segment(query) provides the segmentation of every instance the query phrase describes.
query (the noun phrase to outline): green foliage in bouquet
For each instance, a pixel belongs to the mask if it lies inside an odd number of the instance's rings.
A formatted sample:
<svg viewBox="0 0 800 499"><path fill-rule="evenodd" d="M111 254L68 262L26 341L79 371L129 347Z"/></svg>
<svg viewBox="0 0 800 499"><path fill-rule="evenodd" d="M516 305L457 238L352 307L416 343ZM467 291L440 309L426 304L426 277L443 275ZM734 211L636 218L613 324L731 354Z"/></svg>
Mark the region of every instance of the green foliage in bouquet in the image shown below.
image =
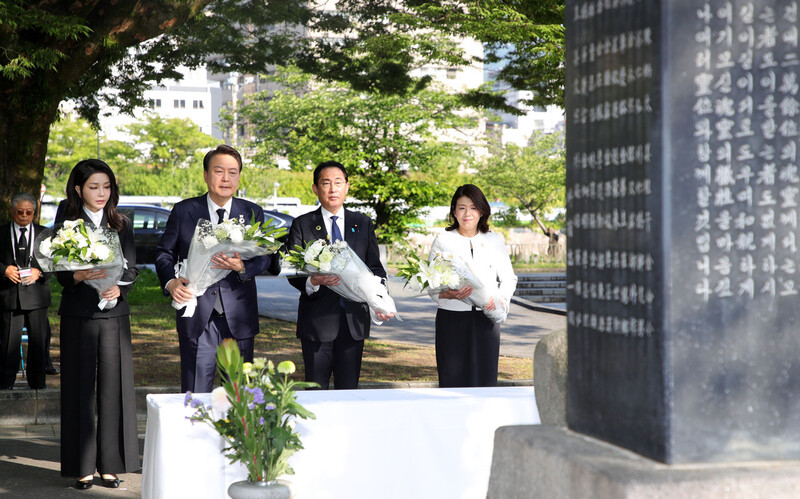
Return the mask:
<svg viewBox="0 0 800 499"><path fill-rule="evenodd" d="M283 475L290 475L295 473L288 463L289 456L303 448L299 435L293 428L293 418L315 419L315 415L296 402L296 389L320 386L315 383L293 381L288 377L296 370L292 361L283 361L275 368L272 362L261 358L256 358L252 364L244 362L235 339L225 339L217 350L217 364L225 381L211 393L211 405L207 406L187 392L185 402L197 410L189 419L208 423L223 437L227 445L223 451L232 462L242 462L247 468L249 481L272 481Z"/></svg>
<svg viewBox="0 0 800 499"><path fill-rule="evenodd" d="M46 258L52 258L54 264L58 264L64 257L70 262L74 262L97 265L110 262L114 259L114 252L111 248L110 242L102 230L93 230L85 226L83 218L73 221L67 221L52 237L44 239L40 244L39 252Z"/></svg>

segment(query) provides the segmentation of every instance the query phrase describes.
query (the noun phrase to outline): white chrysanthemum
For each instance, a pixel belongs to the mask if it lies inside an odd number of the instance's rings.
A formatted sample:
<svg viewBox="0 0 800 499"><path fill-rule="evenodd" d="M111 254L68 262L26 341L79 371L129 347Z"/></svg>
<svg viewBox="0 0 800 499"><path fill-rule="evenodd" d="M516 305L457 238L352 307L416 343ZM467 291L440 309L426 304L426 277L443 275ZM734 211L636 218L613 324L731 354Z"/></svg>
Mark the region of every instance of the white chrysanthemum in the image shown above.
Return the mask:
<svg viewBox="0 0 800 499"><path fill-rule="evenodd" d="M231 407L231 403L228 399L227 394L224 387L218 387L211 391L211 406L217 419L223 419Z"/></svg>
<svg viewBox="0 0 800 499"><path fill-rule="evenodd" d="M217 238L212 235L208 235L201 238L201 242L206 249L210 249L217 245L219 242Z"/></svg>
<svg viewBox="0 0 800 499"><path fill-rule="evenodd" d="M234 243L241 243L244 239L244 230L240 227L232 227L229 233L230 240Z"/></svg>
<svg viewBox="0 0 800 499"><path fill-rule="evenodd" d="M45 238L40 244L40 253L47 258L52 258L52 238Z"/></svg>
<svg viewBox="0 0 800 499"><path fill-rule="evenodd" d="M91 257L104 261L108 259L111 255L111 251L108 246L98 243L90 246L90 251Z"/></svg>

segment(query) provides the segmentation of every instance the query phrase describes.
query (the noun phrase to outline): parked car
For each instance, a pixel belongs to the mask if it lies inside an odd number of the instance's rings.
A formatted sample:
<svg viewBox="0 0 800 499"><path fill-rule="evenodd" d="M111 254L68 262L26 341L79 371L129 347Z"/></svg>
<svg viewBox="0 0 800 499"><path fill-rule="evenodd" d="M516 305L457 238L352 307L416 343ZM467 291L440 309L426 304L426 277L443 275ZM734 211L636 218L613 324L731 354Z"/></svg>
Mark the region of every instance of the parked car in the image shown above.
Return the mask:
<svg viewBox="0 0 800 499"><path fill-rule="evenodd" d="M136 264L155 264L155 252L166 226L171 210L160 206L148 205L118 204L118 210L132 220L136 250Z"/></svg>
<svg viewBox="0 0 800 499"><path fill-rule="evenodd" d="M264 210L265 219L272 225L279 228L284 227L288 230L290 228L294 218L293 216L277 211L270 210Z"/></svg>

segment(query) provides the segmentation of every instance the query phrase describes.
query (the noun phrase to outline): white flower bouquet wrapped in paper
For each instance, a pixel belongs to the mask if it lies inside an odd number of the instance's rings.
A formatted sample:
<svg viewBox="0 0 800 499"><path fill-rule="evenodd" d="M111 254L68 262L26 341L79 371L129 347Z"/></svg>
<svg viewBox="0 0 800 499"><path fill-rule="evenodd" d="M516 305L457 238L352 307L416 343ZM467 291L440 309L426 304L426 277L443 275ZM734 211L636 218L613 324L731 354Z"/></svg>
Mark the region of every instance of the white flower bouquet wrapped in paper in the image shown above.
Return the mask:
<svg viewBox="0 0 800 499"><path fill-rule="evenodd" d="M64 221L63 226L57 230L44 230L38 237L33 251L41 268L46 272L73 271L95 269L102 269L106 271L106 278L85 280L84 282L97 290L100 300L97 307L102 310L114 308L118 299L109 301L102 298L102 293L116 285L123 284L118 282L127 264L122 254L118 233L111 228L91 228L86 226L83 219Z"/></svg>
<svg viewBox="0 0 800 499"><path fill-rule="evenodd" d="M427 263L417 255L412 253L407 258L407 263L399 267L397 275L407 281L406 288L419 294L427 292L430 296L451 289L459 289L467 285L473 288L472 293L461 301L481 309L488 318L496 323L502 322L506 319L508 311L504 301L495 282L483 282L478 273L474 270L471 262L463 259L450 252L436 252ZM490 300L494 299L495 307L492 311L483 308Z"/></svg>
<svg viewBox="0 0 800 499"><path fill-rule="evenodd" d="M452 255L448 258L438 253L431 261L424 261L420 256L413 252L409 252L407 256L407 263L399 266L396 275L406 281L404 288L411 296L419 296L441 292L450 289L460 289L466 282L465 277L460 274L452 261Z"/></svg>
<svg viewBox="0 0 800 499"><path fill-rule="evenodd" d="M345 241L338 241L331 244L321 238L307 243L305 247L296 246L285 255L285 261L300 274L333 274L338 276L340 280L339 285L329 287L339 295L349 300L361 303L366 303L369 307L372 321L377 324L383 323L377 317L376 312L386 315L396 314L396 307L381 277L374 275L370 269L349 246Z"/></svg>
<svg viewBox="0 0 800 499"><path fill-rule="evenodd" d="M187 286L194 295L188 302L181 304L173 300L172 305L176 310L186 307L182 317L190 317L194 314L197 304L196 296L201 296L212 285L224 278L231 270L212 268L212 256L220 252L230 257L238 252L242 260L276 253L282 244L278 239L286 234L286 228L271 228L268 223L257 222L252 219L249 225L245 225L242 219L233 218L217 224L205 219L200 219L195 228L186 259L175 265L176 278L185 278L188 282Z"/></svg>

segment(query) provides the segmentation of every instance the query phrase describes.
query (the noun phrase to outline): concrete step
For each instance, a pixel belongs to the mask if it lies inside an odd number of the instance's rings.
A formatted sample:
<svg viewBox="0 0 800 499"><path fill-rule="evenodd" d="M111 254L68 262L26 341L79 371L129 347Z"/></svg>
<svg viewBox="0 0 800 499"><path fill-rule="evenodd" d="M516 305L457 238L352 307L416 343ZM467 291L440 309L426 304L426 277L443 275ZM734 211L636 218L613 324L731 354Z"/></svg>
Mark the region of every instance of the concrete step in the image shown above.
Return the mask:
<svg viewBox="0 0 800 499"><path fill-rule="evenodd" d="M560 299L564 300L566 296L566 289L534 289L520 290L518 289L514 294L517 296L531 297L540 296L553 296L560 297Z"/></svg>
<svg viewBox="0 0 800 499"><path fill-rule="evenodd" d="M524 288L522 289L535 288L566 288L566 281L517 281L517 289Z"/></svg>

